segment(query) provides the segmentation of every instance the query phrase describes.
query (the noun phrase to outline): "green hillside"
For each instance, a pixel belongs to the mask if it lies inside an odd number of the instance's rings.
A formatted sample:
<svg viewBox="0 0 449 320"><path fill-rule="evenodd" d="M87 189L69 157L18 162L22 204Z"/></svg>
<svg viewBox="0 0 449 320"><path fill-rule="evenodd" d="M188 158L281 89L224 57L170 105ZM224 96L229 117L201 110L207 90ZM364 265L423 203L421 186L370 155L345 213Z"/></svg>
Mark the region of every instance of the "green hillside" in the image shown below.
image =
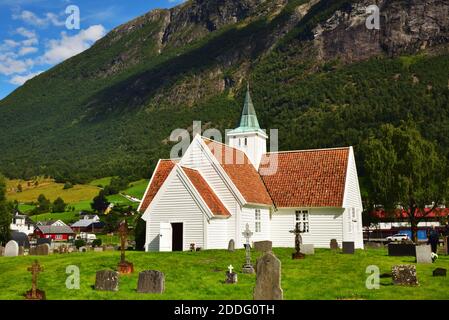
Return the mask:
<svg viewBox="0 0 449 320"><path fill-rule="evenodd" d="M39 175L50 175L58 180L85 183L95 178L110 176L130 176L132 180L149 177L158 159L168 157L171 144L167 142L172 129L191 127L193 120L201 120L203 125L220 129L233 128L240 114L246 81L250 81L253 98L262 128L279 129L280 150L355 145L359 164L363 161L363 151L359 147L362 141L385 123L399 124L401 120L413 120L426 138L436 141L443 151L449 150L449 91L448 87L449 55L447 49L449 34L438 36L438 41L428 40L425 35L418 34L419 41L434 44L423 50L416 44L400 44L388 47L391 35L382 36L378 47L385 51L380 53L367 47L364 54L356 53L359 46L344 38L336 46L331 42L339 28L324 33L320 44L314 37L316 26L323 25L338 11L352 12L355 1L337 1L323 0L307 9L307 0L287 0L279 11L279 1L244 0L247 9L242 9L233 1L224 2L239 12L237 22L216 23L212 28L208 20L193 22L174 19L173 25L166 26L163 17L165 11L154 12L133 22L137 27L131 29L126 25L114 30L90 49L30 81L0 102L0 170L12 178L28 178ZM189 1L179 10L197 14L196 1ZM387 3L383 10L392 16L398 13L395 6ZM355 29L353 38L363 37L366 29ZM157 36L162 29L169 36L161 41ZM202 12L213 11L214 0ZM355 50L350 59L344 55L349 50ZM301 18L297 13L299 9L305 13Z"/></svg>

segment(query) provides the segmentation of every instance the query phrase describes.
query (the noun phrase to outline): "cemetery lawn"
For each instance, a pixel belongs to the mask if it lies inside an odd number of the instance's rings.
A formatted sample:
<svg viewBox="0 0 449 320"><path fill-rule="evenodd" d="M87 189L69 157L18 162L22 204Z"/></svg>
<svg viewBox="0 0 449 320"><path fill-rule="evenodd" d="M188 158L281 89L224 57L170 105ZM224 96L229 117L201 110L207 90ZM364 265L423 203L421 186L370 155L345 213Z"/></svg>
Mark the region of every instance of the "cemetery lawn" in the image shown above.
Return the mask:
<svg viewBox="0 0 449 320"><path fill-rule="evenodd" d="M135 274L120 277L119 292L102 292L93 290L96 271L115 268L119 258L119 252L57 254L48 256L0 257L0 299L23 299L22 294L31 288L31 274L25 270L37 258L45 271L39 275L39 288L45 290L48 299L55 300L75 299L79 300L114 299L173 299L177 300L188 299L194 300L211 299L233 300L252 299L252 291L255 284L255 275L247 275L239 272L245 257L243 249L230 253L223 249L198 252L151 253L137 252L127 252L127 260L134 262ZM417 272L420 285L416 287L405 287L393 286L391 278L381 278L380 290L368 290L365 286L366 276L366 266L377 265L381 273L390 273L394 264L414 264L414 257L388 257L386 249L377 249L357 250L355 255L345 255L325 249L317 249L315 256L307 256L305 260L291 260L292 249L274 249L275 254L282 260L282 285L285 299L449 299L449 279L445 277L432 277L432 272L436 267L449 268L449 256L440 256L436 263L427 265L417 265ZM166 289L163 295L147 294L140 294L136 292L138 272L149 269L164 271L166 278ZM81 276L80 290L67 290L65 284L68 275L64 272L69 265L75 265L80 268ZM238 285L228 285L221 283L225 278L225 272L229 263L234 266L238 273ZM252 252L253 262L260 253Z"/></svg>

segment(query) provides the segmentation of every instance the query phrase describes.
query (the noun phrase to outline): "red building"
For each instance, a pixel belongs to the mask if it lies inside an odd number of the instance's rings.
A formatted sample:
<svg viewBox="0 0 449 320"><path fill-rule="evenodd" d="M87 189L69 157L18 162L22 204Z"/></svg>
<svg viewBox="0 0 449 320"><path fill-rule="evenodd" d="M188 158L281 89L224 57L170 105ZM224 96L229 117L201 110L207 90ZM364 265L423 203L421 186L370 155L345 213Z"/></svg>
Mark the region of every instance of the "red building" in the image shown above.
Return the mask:
<svg viewBox="0 0 449 320"><path fill-rule="evenodd" d="M34 234L36 238L41 238L52 239L52 241L68 241L74 239L75 235L74 231L68 226L62 226L42 225L38 225L35 230Z"/></svg>

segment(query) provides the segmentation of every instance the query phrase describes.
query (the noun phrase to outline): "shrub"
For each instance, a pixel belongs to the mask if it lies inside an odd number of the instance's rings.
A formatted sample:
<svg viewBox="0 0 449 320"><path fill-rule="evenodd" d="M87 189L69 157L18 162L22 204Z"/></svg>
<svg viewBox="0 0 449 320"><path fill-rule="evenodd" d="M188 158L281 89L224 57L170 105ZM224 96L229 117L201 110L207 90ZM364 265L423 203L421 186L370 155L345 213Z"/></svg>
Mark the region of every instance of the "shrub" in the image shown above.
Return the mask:
<svg viewBox="0 0 449 320"><path fill-rule="evenodd" d="M86 245L86 242L85 241L81 239L76 239L74 243L77 249Z"/></svg>
<svg viewBox="0 0 449 320"><path fill-rule="evenodd" d="M102 244L102 240L100 239L96 239L92 241L92 246L95 247L100 247Z"/></svg>

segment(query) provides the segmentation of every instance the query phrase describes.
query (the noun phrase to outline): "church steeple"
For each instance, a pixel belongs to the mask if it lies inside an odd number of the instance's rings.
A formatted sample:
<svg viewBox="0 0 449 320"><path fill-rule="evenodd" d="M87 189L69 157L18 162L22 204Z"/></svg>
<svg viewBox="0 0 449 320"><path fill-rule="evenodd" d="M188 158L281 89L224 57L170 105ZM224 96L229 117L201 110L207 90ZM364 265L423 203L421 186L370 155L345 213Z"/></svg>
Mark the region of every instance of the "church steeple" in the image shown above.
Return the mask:
<svg viewBox="0 0 449 320"><path fill-rule="evenodd" d="M247 88L244 106L241 117L239 128L246 130L260 130L260 127L255 110L250 93L249 83L248 82Z"/></svg>
<svg viewBox="0 0 449 320"><path fill-rule="evenodd" d="M264 153L266 153L266 141L268 137L264 130L261 129L258 121L254 105L251 96L249 86L248 84L243 108L239 125L236 129L230 131L226 134L229 138L229 145L245 152L256 169L258 169L261 158Z"/></svg>

